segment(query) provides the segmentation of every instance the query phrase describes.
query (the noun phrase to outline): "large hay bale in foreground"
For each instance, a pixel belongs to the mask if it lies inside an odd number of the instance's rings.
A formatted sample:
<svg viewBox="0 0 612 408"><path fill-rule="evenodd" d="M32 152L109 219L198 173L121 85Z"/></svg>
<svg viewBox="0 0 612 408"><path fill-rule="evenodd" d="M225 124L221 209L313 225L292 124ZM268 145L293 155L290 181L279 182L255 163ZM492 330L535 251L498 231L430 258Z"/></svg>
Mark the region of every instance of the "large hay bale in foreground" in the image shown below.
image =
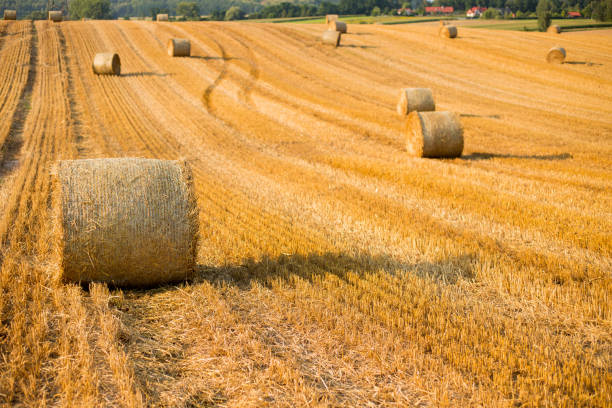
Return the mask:
<svg viewBox="0 0 612 408"><path fill-rule="evenodd" d="M548 27L547 32L548 33L560 34L562 30L560 26L556 25L552 25Z"/></svg>
<svg viewBox="0 0 612 408"><path fill-rule="evenodd" d="M156 19L158 21L168 21L169 19L169 15L167 14L157 14Z"/></svg>
<svg viewBox="0 0 612 408"><path fill-rule="evenodd" d="M444 25L446 26L441 26L439 30L439 35L442 36L449 38L456 38L458 33L457 28L456 26L448 25Z"/></svg>
<svg viewBox="0 0 612 408"><path fill-rule="evenodd" d="M322 43L332 45L337 48L340 44L341 37L341 33L337 31L327 30L323 33L322 38Z"/></svg>
<svg viewBox="0 0 612 408"><path fill-rule="evenodd" d="M187 39L181 39L176 38L168 40L167 47L169 56L174 57L189 57L191 50L190 41Z"/></svg>
<svg viewBox="0 0 612 408"><path fill-rule="evenodd" d="M121 63L118 54L114 53L99 53L95 55L93 62L92 67L94 73L100 75L120 75L121 71Z"/></svg>
<svg viewBox="0 0 612 408"><path fill-rule="evenodd" d="M461 156L464 144L463 137L463 130L458 115L452 112L413 112L408 115L406 122L406 130L407 134L406 141L407 150L410 155L417 157L457 157Z"/></svg>
<svg viewBox="0 0 612 408"><path fill-rule="evenodd" d="M566 53L565 49L559 46L557 46L552 48L548 51L546 59L547 59L547 62L551 63L555 63L562 64L564 61L566 57Z"/></svg>
<svg viewBox="0 0 612 408"><path fill-rule="evenodd" d="M16 10L4 10L3 16L4 20L16 20L17 18L17 14Z"/></svg>
<svg viewBox="0 0 612 408"><path fill-rule="evenodd" d="M413 111L435 111L435 104L432 91L428 88L405 88L401 90L400 97L397 107L397 111L399 115L404 116Z"/></svg>
<svg viewBox="0 0 612 408"><path fill-rule="evenodd" d="M339 31L337 32L343 33L347 33L347 24L344 22L333 20L335 21L331 21L328 25L328 30Z"/></svg>
<svg viewBox="0 0 612 408"><path fill-rule="evenodd" d="M103 281L119 286L146 286L184 280L194 271L199 227L197 206L193 188L191 171L185 162L131 158L61 161L58 166L56 183L59 244L62 261L63 278L68 281L81 282Z"/></svg>
<svg viewBox="0 0 612 408"><path fill-rule="evenodd" d="M62 22L63 20L63 15L62 11L49 11L48 14L48 19L54 22Z"/></svg>
<svg viewBox="0 0 612 408"><path fill-rule="evenodd" d="M332 21L338 20L339 16L336 14L327 14L325 18L325 24L327 24L327 25Z"/></svg>

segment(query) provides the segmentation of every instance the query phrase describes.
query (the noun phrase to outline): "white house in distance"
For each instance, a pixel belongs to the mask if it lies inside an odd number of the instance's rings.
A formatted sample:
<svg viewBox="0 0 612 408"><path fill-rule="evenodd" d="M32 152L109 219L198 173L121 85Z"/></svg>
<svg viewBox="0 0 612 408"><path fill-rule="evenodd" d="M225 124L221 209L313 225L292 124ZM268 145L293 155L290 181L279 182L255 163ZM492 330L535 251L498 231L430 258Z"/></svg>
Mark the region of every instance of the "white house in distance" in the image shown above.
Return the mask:
<svg viewBox="0 0 612 408"><path fill-rule="evenodd" d="M479 18L481 14L485 12L488 9L485 7L473 7L466 12L466 17L469 18Z"/></svg>

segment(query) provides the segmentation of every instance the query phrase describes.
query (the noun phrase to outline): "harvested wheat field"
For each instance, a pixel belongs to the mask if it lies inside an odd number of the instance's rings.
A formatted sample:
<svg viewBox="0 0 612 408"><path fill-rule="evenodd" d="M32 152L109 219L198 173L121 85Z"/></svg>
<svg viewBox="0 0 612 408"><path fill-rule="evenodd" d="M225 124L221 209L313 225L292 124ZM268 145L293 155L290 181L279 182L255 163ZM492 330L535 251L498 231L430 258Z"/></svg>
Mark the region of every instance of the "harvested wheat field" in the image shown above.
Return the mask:
<svg viewBox="0 0 612 408"><path fill-rule="evenodd" d="M612 398L612 30L550 34L463 28L455 40L439 37L437 23L396 26L351 25L339 48L321 46L320 38L325 26L238 23L64 22L1 21L0 30L0 405L165 407L226 406L362 406L605 407ZM188 160L199 208L200 237L195 275L190 281L160 287L116 288L99 283L86 287L60 281L53 209L57 206L52 170L59 160L130 157ZM416 159L407 154L405 123L395 112L399 90L405 88L432 88L437 110L455 112L460 118L465 142L462 158ZM91 61L101 51L120 54L121 76L93 75ZM171 58L165 46L171 37L191 40L191 58ZM547 64L546 52L558 44L567 50L565 64Z"/></svg>

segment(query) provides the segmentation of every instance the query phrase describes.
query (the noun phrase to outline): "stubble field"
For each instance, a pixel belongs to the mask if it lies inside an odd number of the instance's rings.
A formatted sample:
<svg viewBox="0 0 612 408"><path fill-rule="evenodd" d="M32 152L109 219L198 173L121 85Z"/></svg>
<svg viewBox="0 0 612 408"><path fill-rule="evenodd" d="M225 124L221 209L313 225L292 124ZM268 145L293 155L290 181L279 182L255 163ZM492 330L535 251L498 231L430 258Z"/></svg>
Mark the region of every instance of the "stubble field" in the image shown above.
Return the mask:
<svg viewBox="0 0 612 408"><path fill-rule="evenodd" d="M457 40L438 38L436 24L385 27L351 25L340 49L324 48L317 42L323 26L233 23L61 22L0 21L0 404L83 406L610 406L612 384L612 30L554 35L461 28ZM52 166L58 159L117 157L187 158L193 168L200 212L201 236L196 277L185 284L145 290L121 290L96 284L86 289L59 281L54 242ZM402 87L432 87L438 109L460 113L466 143L462 158L450 160L413 159L406 156L402 128L394 108ZM121 77L96 77L90 70L95 52L118 51L123 64ZM173 36L192 39L192 58L172 59L166 55L165 42ZM566 65L547 65L545 51L558 43L569 51Z"/></svg>

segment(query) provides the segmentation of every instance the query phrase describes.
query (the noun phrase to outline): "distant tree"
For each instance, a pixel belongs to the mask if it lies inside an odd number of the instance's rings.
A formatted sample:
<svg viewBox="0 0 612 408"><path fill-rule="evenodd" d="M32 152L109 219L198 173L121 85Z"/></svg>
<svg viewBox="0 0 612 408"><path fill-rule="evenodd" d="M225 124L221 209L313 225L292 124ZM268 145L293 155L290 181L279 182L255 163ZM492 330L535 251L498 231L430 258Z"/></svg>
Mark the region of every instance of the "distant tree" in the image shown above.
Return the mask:
<svg viewBox="0 0 612 408"><path fill-rule="evenodd" d="M592 7L591 18L598 21L612 21L612 0L597 0L590 3L591 7Z"/></svg>
<svg viewBox="0 0 612 408"><path fill-rule="evenodd" d="M190 20L200 20L200 13L198 4L195 2L188 2L184 1L177 4L176 15L182 15L185 19Z"/></svg>
<svg viewBox="0 0 612 408"><path fill-rule="evenodd" d="M225 16L225 20L228 21L236 20L240 20L244 18L244 12L237 6L232 6L226 11Z"/></svg>
<svg viewBox="0 0 612 408"><path fill-rule="evenodd" d="M110 0L72 0L69 5L70 17L78 19L84 18L101 19L107 19L111 18L111 5Z"/></svg>
<svg viewBox="0 0 612 408"><path fill-rule="evenodd" d="M376 6L377 7L374 7L371 11L371 16L380 16L381 12L380 8Z"/></svg>
<svg viewBox="0 0 612 408"><path fill-rule="evenodd" d="M539 0L538 4L536 8L536 12L538 21L538 30L542 32L546 31L550 25L552 16L552 7L549 0Z"/></svg>
<svg viewBox="0 0 612 408"><path fill-rule="evenodd" d="M221 21L225 19L225 17L226 11L222 10L215 10L211 13L210 18L210 20L217 21Z"/></svg>

